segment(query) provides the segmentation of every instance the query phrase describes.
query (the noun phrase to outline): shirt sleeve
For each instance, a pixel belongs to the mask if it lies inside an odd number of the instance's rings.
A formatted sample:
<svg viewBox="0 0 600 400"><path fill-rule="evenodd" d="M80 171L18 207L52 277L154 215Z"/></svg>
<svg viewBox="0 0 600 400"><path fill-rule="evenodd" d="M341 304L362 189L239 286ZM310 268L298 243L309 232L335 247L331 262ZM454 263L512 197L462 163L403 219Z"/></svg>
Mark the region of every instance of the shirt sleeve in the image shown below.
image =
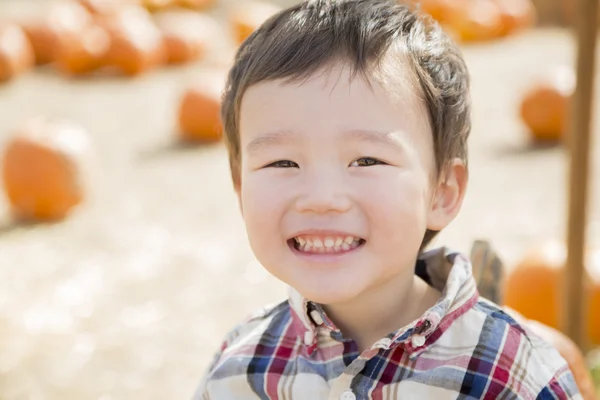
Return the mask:
<svg viewBox="0 0 600 400"><path fill-rule="evenodd" d="M221 344L219 350L214 353L212 360L205 372L196 391L193 396L192 400L222 400L220 399L214 399L210 395L208 388L208 384L210 381L214 371L223 357L224 352L228 349L237 338L244 334L245 331L250 327L250 323L257 318L260 318L269 308L265 307L238 324L230 331L226 335Z"/></svg>
<svg viewBox="0 0 600 400"><path fill-rule="evenodd" d="M244 337L254 330L264 319L269 317L274 310L281 310L281 306L287 304L287 302L266 306L256 311L248 316L227 333L222 341L220 348L214 353L213 358L203 376L191 400L222 400L223 396L219 394L214 394L214 388L209 387L212 382L214 384L215 374L219 374L219 379L223 379L223 373L219 371L220 366L227 361L228 351L235 347L240 338Z"/></svg>
<svg viewBox="0 0 600 400"><path fill-rule="evenodd" d="M224 351L228 345L228 339L223 341L223 342L220 348L213 356L212 360L204 374L196 391L193 396L192 400L210 400L209 394L207 390L207 385L209 378L211 374L221 357Z"/></svg>
<svg viewBox="0 0 600 400"><path fill-rule="evenodd" d="M578 388L574 376L567 366L556 373L549 382L540 392L537 397L538 400L553 399L565 400L569 399L584 400Z"/></svg>

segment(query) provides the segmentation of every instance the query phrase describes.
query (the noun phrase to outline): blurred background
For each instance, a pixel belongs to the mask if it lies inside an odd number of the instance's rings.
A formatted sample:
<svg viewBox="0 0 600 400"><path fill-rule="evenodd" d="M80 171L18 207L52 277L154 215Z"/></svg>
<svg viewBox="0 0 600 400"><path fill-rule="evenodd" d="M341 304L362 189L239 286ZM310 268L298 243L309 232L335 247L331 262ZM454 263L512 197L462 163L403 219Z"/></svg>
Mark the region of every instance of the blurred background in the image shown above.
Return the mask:
<svg viewBox="0 0 600 400"><path fill-rule="evenodd" d="M196 0L0 0L0 248L0 399L189 399L225 333L238 321L259 306L285 299L286 289L253 260L230 181L226 151L221 141L218 114L219 92L236 48L267 16L296 1ZM509 271L504 301L516 310L551 327L557 327L558 283L564 262L563 240L567 218L568 158L565 129L575 78L573 74L576 46L572 28L576 4L573 0L422 0L420 6L440 22L461 45L472 73L473 129L470 144L470 185L461 215L434 242L469 253L474 240L489 239ZM600 358L593 350L600 340L600 137L593 137L589 219L589 259L587 267L588 329L589 348L579 350L587 359L572 362L600 377Z"/></svg>

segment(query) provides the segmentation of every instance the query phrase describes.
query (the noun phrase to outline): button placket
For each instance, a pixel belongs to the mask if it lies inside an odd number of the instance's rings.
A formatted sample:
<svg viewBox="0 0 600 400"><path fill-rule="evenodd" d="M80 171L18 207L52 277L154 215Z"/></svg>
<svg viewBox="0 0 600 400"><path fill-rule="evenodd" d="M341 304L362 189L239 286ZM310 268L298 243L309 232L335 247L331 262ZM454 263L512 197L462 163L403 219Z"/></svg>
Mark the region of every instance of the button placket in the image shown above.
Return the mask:
<svg viewBox="0 0 600 400"><path fill-rule="evenodd" d="M306 346L310 346L313 344L315 337L313 332L309 330L305 332L304 337L304 343Z"/></svg>
<svg viewBox="0 0 600 400"><path fill-rule="evenodd" d="M390 346L392 342L392 341L390 338L384 337L386 338L383 338L374 343L373 348L388 350Z"/></svg>
<svg viewBox="0 0 600 400"><path fill-rule="evenodd" d="M416 334L411 337L411 342L413 347L416 348L420 347L424 345L426 341L426 337L422 335Z"/></svg>
<svg viewBox="0 0 600 400"><path fill-rule="evenodd" d="M430 320L429 319L425 319L419 327L418 326L417 333L421 334L426 332L431 328L432 324Z"/></svg>
<svg viewBox="0 0 600 400"><path fill-rule="evenodd" d="M340 395L340 400L356 400L356 395L352 392L353 391L349 389L345 391Z"/></svg>
<svg viewBox="0 0 600 400"><path fill-rule="evenodd" d="M427 340L427 336L432 325L431 321L429 319L425 319L421 324L414 329L414 333L411 335L410 339L412 347L416 349L417 348L421 347L425 344Z"/></svg>
<svg viewBox="0 0 600 400"><path fill-rule="evenodd" d="M312 318L316 325L320 326L321 325L325 322L324 321L322 317L318 311L316 310L312 310L310 313L311 318Z"/></svg>

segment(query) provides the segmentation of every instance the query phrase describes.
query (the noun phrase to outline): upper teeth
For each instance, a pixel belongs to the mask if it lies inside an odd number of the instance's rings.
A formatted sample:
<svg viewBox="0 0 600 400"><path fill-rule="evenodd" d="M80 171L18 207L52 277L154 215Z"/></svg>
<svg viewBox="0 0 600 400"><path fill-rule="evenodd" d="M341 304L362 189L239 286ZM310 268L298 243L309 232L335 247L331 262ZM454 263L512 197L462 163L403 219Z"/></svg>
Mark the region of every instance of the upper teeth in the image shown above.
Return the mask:
<svg viewBox="0 0 600 400"><path fill-rule="evenodd" d="M334 252L342 250L348 250L357 247L362 239L353 236L339 237L334 237L330 236L326 237L299 236L295 238L299 250L309 252L318 252L322 253L329 252Z"/></svg>

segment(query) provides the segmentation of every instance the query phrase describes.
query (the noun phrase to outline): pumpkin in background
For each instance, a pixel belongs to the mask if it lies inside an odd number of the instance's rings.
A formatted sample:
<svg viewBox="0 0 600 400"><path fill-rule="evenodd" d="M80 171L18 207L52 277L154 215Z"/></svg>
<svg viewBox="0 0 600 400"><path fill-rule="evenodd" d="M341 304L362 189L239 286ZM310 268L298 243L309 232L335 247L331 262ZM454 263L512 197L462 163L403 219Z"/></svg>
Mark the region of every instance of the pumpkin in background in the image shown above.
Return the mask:
<svg viewBox="0 0 600 400"><path fill-rule="evenodd" d="M39 18L24 24L24 28L33 47L37 65L44 64L54 61L57 47L60 41L68 37L79 35L92 21L92 17L85 7L76 2L65 1L51 4L46 12Z"/></svg>
<svg viewBox="0 0 600 400"><path fill-rule="evenodd" d="M103 66L103 62L110 47L110 39L106 31L100 27L95 25L91 25L78 35L62 40L57 50L55 65L58 70L68 75L78 75L91 73Z"/></svg>
<svg viewBox="0 0 600 400"><path fill-rule="evenodd" d="M562 277L565 269L566 253L566 246L561 241L548 241L528 253L514 268L509 271L507 276L504 297L505 304L519 312L528 318L536 320L553 328L559 329L559 316L563 281ZM586 317L587 325L586 335L592 343L600 344L600 249L587 251L586 264L586 278L585 292L589 305Z"/></svg>
<svg viewBox="0 0 600 400"><path fill-rule="evenodd" d="M221 94L224 88L226 76L225 72L218 71L204 73L194 84L187 88L181 99L179 107L178 116L179 131L180 137L183 141L192 141L204 142L217 141L221 139L223 130L221 121L220 110L220 106Z"/></svg>
<svg viewBox="0 0 600 400"><path fill-rule="evenodd" d="M503 307L503 310L517 321L517 322L554 347L566 361L574 376L577 385L584 400L596 400L595 387L591 374L587 367L586 359L576 344L570 338L559 331L537 321L526 318L521 314L509 307Z"/></svg>
<svg viewBox="0 0 600 400"><path fill-rule="evenodd" d="M56 220L64 218L74 207L82 202L85 194L83 170L84 161L90 150L88 135L82 128L67 122L42 118L38 118L30 121L8 141L4 150L2 170L3 183L6 194L14 212L20 218L30 220Z"/></svg>
<svg viewBox="0 0 600 400"><path fill-rule="evenodd" d="M188 62L200 59L205 55L212 35L217 34L214 30L216 22L206 15L184 11L168 11L156 15L155 20L157 25L161 31L163 36L163 42L167 55L167 62L173 64Z"/></svg>
<svg viewBox="0 0 600 400"><path fill-rule="evenodd" d="M491 0L475 0L466 2L462 1L454 2L452 6L447 12L446 22L456 33L460 41L466 42L479 41L485 41L497 38L502 30L502 17L500 8L496 3Z"/></svg>
<svg viewBox="0 0 600 400"><path fill-rule="evenodd" d="M467 0L413 0L413 4L414 4L424 12L430 15L434 19L442 24L446 22L448 17L449 12L455 7L457 3L463 2L463 7L467 6Z"/></svg>
<svg viewBox="0 0 600 400"><path fill-rule="evenodd" d="M230 11L229 16L230 22L233 28L235 40L239 44L243 43L259 26L269 18L281 10L281 7L270 3L259 1L247 1L236 4Z"/></svg>
<svg viewBox="0 0 600 400"><path fill-rule="evenodd" d="M215 5L216 1L217 0L176 0L176 4L177 6L191 9L196 10L204 10Z"/></svg>
<svg viewBox="0 0 600 400"><path fill-rule="evenodd" d="M528 128L533 140L540 141L558 141L562 139L568 126L568 118L571 99L575 89L575 75L571 68L561 67L550 72L544 77L529 87L523 95L520 106L520 117Z"/></svg>
<svg viewBox="0 0 600 400"><path fill-rule="evenodd" d="M156 12L160 11L165 10L174 6L175 6L175 0L142 0L141 3L143 6L151 12Z"/></svg>
<svg viewBox="0 0 600 400"><path fill-rule="evenodd" d="M141 74L165 62L165 52L163 46L161 33L148 11L141 7L133 6L128 6L119 10L116 14L109 17L100 18L99 23L108 33L110 37L110 46L106 56L105 65L115 67L125 74L131 76Z"/></svg>
<svg viewBox="0 0 600 400"><path fill-rule="evenodd" d="M0 82L7 81L13 78L31 67L34 62L34 55L33 50L29 41L21 27L12 23L0 23Z"/></svg>
<svg viewBox="0 0 600 400"><path fill-rule="evenodd" d="M130 5L140 5L140 0L79 0L79 3L83 5L91 14L98 16L103 15L110 15L114 14L119 11L122 7Z"/></svg>
<svg viewBox="0 0 600 400"><path fill-rule="evenodd" d="M532 0L493 0L499 7L502 20L502 27L500 33L503 36L510 35L530 27L534 25L536 20L536 10Z"/></svg>

